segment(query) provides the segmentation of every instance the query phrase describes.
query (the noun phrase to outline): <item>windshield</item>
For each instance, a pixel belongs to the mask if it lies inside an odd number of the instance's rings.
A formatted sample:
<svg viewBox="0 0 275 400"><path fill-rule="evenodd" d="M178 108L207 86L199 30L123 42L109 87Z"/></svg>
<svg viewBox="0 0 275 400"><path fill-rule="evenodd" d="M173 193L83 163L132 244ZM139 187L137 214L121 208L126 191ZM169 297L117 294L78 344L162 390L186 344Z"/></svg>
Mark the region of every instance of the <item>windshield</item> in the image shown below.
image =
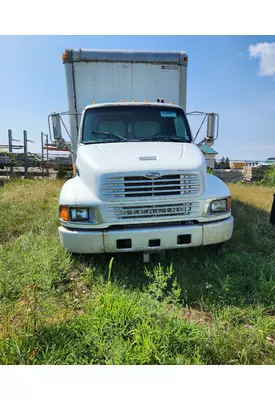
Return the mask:
<svg viewBox="0 0 275 400"><path fill-rule="evenodd" d="M190 130L186 117L182 109L179 108L154 106L149 105L133 106L124 105L122 106L110 106L87 109L84 117L81 143L99 143L125 141L167 141L190 142L192 141Z"/></svg>

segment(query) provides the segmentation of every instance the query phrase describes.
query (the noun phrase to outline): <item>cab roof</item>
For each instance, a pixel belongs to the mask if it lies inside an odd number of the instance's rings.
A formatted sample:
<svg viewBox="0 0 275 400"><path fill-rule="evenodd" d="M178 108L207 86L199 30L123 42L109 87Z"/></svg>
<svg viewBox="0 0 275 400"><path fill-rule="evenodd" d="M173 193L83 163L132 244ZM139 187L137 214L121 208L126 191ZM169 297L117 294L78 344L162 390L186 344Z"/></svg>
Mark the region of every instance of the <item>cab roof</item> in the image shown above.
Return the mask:
<svg viewBox="0 0 275 400"><path fill-rule="evenodd" d="M83 109L85 110L93 108L105 107L114 106L149 106L168 107L182 109L182 107L176 104L163 103L157 102L127 102L121 101L119 102L97 103L95 104L88 105Z"/></svg>

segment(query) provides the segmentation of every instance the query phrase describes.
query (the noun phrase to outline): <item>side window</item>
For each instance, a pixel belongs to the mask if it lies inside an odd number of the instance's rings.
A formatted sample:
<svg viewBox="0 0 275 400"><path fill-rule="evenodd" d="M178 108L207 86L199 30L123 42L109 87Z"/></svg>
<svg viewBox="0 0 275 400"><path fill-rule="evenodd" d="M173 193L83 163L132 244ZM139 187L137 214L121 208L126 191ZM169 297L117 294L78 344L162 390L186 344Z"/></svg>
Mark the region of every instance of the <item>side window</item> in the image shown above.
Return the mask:
<svg viewBox="0 0 275 400"><path fill-rule="evenodd" d="M179 137L185 137L187 136L186 132L186 128L184 123L182 117L178 117L174 119L174 123L176 132L176 135Z"/></svg>
<svg viewBox="0 0 275 400"><path fill-rule="evenodd" d="M84 125L83 138L84 142L86 140L90 140L91 138L91 133L94 129L93 128L93 116L91 114L87 113L86 113L84 121Z"/></svg>

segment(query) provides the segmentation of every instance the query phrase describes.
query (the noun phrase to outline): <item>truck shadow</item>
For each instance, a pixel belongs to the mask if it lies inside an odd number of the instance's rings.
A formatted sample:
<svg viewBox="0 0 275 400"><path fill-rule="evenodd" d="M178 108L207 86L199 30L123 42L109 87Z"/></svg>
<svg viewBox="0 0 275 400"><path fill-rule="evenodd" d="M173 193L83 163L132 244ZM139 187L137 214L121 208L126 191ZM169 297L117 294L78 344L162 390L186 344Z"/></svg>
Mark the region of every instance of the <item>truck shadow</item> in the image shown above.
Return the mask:
<svg viewBox="0 0 275 400"><path fill-rule="evenodd" d="M188 306L197 307L203 304L246 305L253 304L274 305L275 269L275 254L274 250L275 236L275 229L269 222L270 214L262 209L251 206L236 199L233 203L232 213L235 219L234 233L232 239L226 243L218 253L212 252L205 248L195 248L167 251L166 260L160 263L157 255L153 255L151 262L146 267L151 274L151 279L146 274L143 259L140 253L93 256L78 256L80 262L94 269L95 274L107 281L108 275L108 268L111 258L114 257L112 272L112 280L117 281L124 286L134 289L148 290L148 285L153 282L157 285L161 285L159 272L166 277L168 285L165 292L169 293L174 277L181 287L182 299ZM173 268L173 277L169 279L166 272L171 264Z"/></svg>

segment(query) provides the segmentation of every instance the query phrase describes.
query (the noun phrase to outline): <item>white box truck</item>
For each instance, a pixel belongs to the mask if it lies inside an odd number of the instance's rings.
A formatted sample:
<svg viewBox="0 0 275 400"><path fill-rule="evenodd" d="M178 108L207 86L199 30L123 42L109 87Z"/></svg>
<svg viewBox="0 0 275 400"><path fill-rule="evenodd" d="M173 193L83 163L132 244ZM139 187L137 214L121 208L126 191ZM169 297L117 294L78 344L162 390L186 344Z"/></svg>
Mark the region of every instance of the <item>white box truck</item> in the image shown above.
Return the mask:
<svg viewBox="0 0 275 400"><path fill-rule="evenodd" d="M71 139L74 177L66 181L60 193L59 206L60 226L58 230L62 246L73 253L91 253L143 252L145 261L149 259L150 253L157 252L163 253L166 249L176 249L220 244L232 238L233 218L231 214L231 195L229 189L220 179L207 173L206 163L202 152L194 142L186 115L186 97L188 56L185 52L159 52L88 50L69 50L62 55L65 71L70 127L67 131ZM62 113L53 113L51 117L55 142L60 146L65 146L61 127ZM209 113L205 143L213 144L215 132L215 114Z"/></svg>

